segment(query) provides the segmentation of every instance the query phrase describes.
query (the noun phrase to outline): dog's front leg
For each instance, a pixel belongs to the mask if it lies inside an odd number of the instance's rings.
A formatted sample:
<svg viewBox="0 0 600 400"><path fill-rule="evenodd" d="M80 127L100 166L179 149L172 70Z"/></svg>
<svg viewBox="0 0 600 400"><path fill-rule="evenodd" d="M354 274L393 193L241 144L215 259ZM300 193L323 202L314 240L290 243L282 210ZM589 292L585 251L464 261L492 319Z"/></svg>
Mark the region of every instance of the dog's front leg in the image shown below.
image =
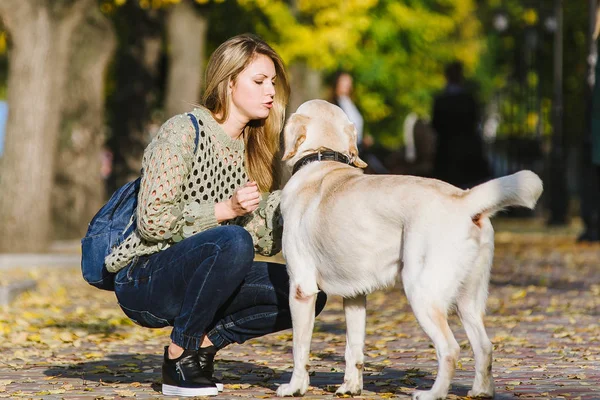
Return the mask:
<svg viewBox="0 0 600 400"><path fill-rule="evenodd" d="M317 293L306 295L302 290L299 284L291 283L289 301L292 319L293 333L293 347L294 367L291 379L289 384L282 384L277 391L277 395L281 397L286 396L300 396L305 394L309 385L309 379L308 366L310 348L315 316L315 305Z"/></svg>
<svg viewBox="0 0 600 400"><path fill-rule="evenodd" d="M345 314L347 328L345 357L346 363L344 382L336 392L339 395L357 395L361 393L363 385L364 349L366 318L366 296L360 295L353 298L344 298L343 303Z"/></svg>

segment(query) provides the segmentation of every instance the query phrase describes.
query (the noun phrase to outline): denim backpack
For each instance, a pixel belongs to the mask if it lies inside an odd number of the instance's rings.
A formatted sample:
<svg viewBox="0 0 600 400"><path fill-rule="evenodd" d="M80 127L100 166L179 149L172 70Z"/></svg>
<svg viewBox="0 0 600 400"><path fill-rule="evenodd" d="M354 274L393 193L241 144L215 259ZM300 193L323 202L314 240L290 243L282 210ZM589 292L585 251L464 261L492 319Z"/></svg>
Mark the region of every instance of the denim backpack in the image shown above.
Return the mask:
<svg viewBox="0 0 600 400"><path fill-rule="evenodd" d="M91 285L100 289L114 291L114 274L108 271L104 263L104 259L112 250L123 242L136 229L136 209L141 179L141 176L133 181L127 183L118 189L104 206L98 211L89 224L87 232L82 241L82 252L81 267L84 280ZM199 133L198 121L193 114L188 113L196 132L194 154L197 148Z"/></svg>

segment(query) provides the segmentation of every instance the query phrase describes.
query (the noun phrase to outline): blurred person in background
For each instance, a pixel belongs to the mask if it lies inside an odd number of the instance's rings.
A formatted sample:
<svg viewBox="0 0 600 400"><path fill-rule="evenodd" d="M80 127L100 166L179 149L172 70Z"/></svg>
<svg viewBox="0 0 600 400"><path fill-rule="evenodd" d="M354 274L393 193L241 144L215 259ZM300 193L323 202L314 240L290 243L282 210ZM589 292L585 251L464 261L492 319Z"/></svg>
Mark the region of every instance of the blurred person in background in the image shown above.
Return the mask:
<svg viewBox="0 0 600 400"><path fill-rule="evenodd" d="M265 256L275 255L280 249L282 229L279 208L279 172L272 167L278 164L278 148L289 92L287 76L281 58L267 43L253 35L239 35L224 42L210 57L206 74L206 87L201 106L186 114L174 116L163 124L143 155L143 172L137 206L137 229L107 256L105 263L108 270L115 273L115 291L119 304L126 315L139 325L150 328L173 327L169 345L164 348L162 374L164 395L193 396L215 396L224 387L213 375L215 354L223 347L291 327L289 304L289 281L285 265L254 261L255 252ZM318 293L316 313L323 309L326 299L325 293Z"/></svg>
<svg viewBox="0 0 600 400"><path fill-rule="evenodd" d="M480 116L477 102L474 96L464 85L463 67L460 62L453 62L446 66L445 73L447 84L443 91L434 100L432 116L432 126L437 136L434 169L434 177L452 184L463 189L471 187L490 178L492 174L484 153L483 142L479 134L478 127Z"/></svg>
<svg viewBox="0 0 600 400"><path fill-rule="evenodd" d="M578 241L596 242L600 242L600 218L598 204L585 204L587 200L597 201L600 190L600 62L596 61L594 73L594 85L592 93L591 116L591 160L595 170L595 174L590 172L590 177L593 177L591 184L588 182L583 182L584 185L590 184L590 187L586 188L590 194L582 199L582 217L584 224L584 232L579 236ZM600 31L600 12L596 11L596 25L594 35L594 39L596 43L597 54L600 54L600 42L598 38ZM590 195L595 193L595 196ZM600 11L600 8L596 8Z"/></svg>
<svg viewBox="0 0 600 400"><path fill-rule="evenodd" d="M360 155L367 163L369 169L376 173L383 174L388 173L387 168L382 163L369 149L374 143L372 137L364 134L364 120L356 105L352 99L353 91L353 78L348 72L340 71L334 76L333 85L333 99L332 103L340 107L346 114L355 127L357 132L357 145Z"/></svg>
<svg viewBox="0 0 600 400"><path fill-rule="evenodd" d="M435 157L436 136L431 127L431 122L418 116L415 112L411 112L406 117L403 124L404 138L404 152L400 157L396 156L396 168L390 167L393 173L426 177L432 177L433 165ZM393 165L392 162L386 165Z"/></svg>
<svg viewBox="0 0 600 400"><path fill-rule="evenodd" d="M360 153L364 149L363 134L364 121L362 115L351 98L353 91L353 78L348 72L341 71L336 74L334 81L334 99L333 103L340 107L346 114L355 127L357 132L357 145Z"/></svg>
<svg viewBox="0 0 600 400"><path fill-rule="evenodd" d="M600 169L598 166L598 150L600 146L598 135L600 131L599 124L593 121L594 118L600 118L600 116L594 117L592 114L598 102L594 96L596 89L592 88L592 92L586 112L587 121L585 130L581 145L582 154L579 158L580 176L579 190L580 202L580 215L583 226L583 230L577 238L577 242L600 242Z"/></svg>

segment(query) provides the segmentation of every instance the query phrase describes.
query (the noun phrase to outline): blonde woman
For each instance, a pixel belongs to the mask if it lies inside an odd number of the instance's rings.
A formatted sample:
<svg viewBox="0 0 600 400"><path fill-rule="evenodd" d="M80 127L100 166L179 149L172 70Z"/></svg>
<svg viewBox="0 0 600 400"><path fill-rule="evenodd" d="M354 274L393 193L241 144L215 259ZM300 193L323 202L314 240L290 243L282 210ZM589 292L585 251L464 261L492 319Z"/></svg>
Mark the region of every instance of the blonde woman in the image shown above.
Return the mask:
<svg viewBox="0 0 600 400"><path fill-rule="evenodd" d="M231 343L242 343L246 340L291 327L291 320L288 302L288 278L285 266L254 261L254 254L271 255L279 252L282 227L279 214L278 165L279 136L283 126L289 86L283 63L275 51L259 37L245 34L231 38L214 51L207 67L206 88L201 107L167 120L144 152L142 181L138 198L136 231L107 257L105 263L110 272L116 272L115 290L118 301L125 314L139 325L151 328L173 326L170 345L165 347L162 374L164 395L205 396L216 395L223 386L212 374L215 352ZM322 294L317 303L317 312L321 311L327 299Z"/></svg>

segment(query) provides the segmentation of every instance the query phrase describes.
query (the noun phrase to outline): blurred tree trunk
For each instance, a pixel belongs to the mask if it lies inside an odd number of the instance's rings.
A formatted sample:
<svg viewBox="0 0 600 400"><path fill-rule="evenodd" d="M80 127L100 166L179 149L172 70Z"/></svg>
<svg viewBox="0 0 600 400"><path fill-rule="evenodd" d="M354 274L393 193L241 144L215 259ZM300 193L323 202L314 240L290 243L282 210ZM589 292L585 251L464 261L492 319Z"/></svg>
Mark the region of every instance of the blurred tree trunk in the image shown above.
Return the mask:
<svg viewBox="0 0 600 400"><path fill-rule="evenodd" d="M164 23L164 12L160 10L143 10L136 1L128 1L120 8L115 17L114 22L118 37L119 45L116 52L114 71L115 89L109 99L111 136L108 143L113 155L113 170L108 182L109 195L123 184L139 176L143 152L150 139L151 112L158 106L161 95L156 89L159 85L162 49L162 35Z"/></svg>
<svg viewBox="0 0 600 400"><path fill-rule="evenodd" d="M289 66L290 84L291 92L287 111L289 114L294 113L299 106L304 102L311 99L319 98L323 98L323 83L322 72L311 68L305 62L299 61ZM292 0L290 3L291 10L293 15L298 19L298 0Z"/></svg>
<svg viewBox="0 0 600 400"><path fill-rule="evenodd" d="M86 8L95 6L94 0L0 0L0 15L11 39L9 58L8 93L9 113L6 132L6 139L0 177L0 252L32 252L45 250L51 239L51 193L54 177L54 168L61 114L65 98L64 87L67 77L67 69L72 33L83 18Z"/></svg>
<svg viewBox="0 0 600 400"><path fill-rule="evenodd" d="M55 237L62 239L80 238L84 235L88 223L101 206L105 196L105 185L100 170L101 154L105 139L105 113L104 109L106 72L107 67L116 46L116 36L111 22L95 7L89 7L84 21L73 33L71 54L69 59L68 78L65 89L67 101L63 110L55 178L52 194L52 212Z"/></svg>
<svg viewBox="0 0 600 400"><path fill-rule="evenodd" d="M192 104L199 103L205 57L205 49L208 20L197 12L192 4L187 1L182 1L170 10L167 20L167 33L169 61L165 101L165 112L168 117L188 111Z"/></svg>
<svg viewBox="0 0 600 400"><path fill-rule="evenodd" d="M316 70L309 67L304 63L299 62L289 66L290 77L291 93L288 110L288 113L292 113L304 102L311 99L322 98L324 97L323 88L323 79L321 71Z"/></svg>

